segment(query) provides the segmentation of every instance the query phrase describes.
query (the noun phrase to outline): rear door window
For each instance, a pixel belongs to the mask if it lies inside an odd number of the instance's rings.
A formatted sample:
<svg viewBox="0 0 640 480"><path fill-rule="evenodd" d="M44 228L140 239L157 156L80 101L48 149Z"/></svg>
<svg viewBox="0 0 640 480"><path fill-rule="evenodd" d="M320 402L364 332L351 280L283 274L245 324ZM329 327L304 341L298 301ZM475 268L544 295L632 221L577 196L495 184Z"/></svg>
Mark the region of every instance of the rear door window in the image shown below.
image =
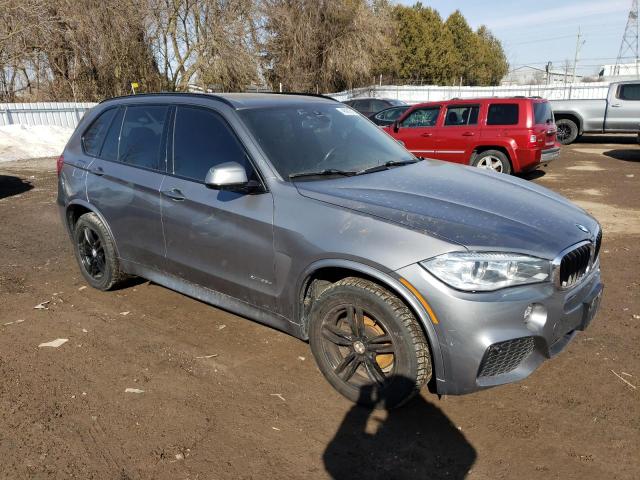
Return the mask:
<svg viewBox="0 0 640 480"><path fill-rule="evenodd" d="M640 100L640 84L622 84L619 88L619 93L618 97L623 100L632 101L636 101Z"/></svg>
<svg viewBox="0 0 640 480"><path fill-rule="evenodd" d="M253 179L253 170L248 160L244 149L234 133L220 115L214 111L202 108L181 106L177 109L174 132L174 160L173 173L178 176L198 181L203 183L209 169L223 163L230 162L236 162L244 166L247 171L247 178Z"/></svg>
<svg viewBox="0 0 640 480"><path fill-rule="evenodd" d="M517 125L519 116L519 108L518 104L513 104L500 103L496 104L492 104L489 106L487 118L487 125Z"/></svg>
<svg viewBox="0 0 640 480"><path fill-rule="evenodd" d="M85 132L82 138L82 141L85 153L92 156L99 156L106 133L110 126L114 116L118 109L116 108L112 108L107 110L100 115L98 117Z"/></svg>
<svg viewBox="0 0 640 480"><path fill-rule="evenodd" d="M444 125L449 126L476 125L478 122L479 105L473 105L471 106L461 106L451 107L447 109Z"/></svg>
<svg viewBox="0 0 640 480"><path fill-rule="evenodd" d="M534 118L535 124L544 124L553 122L553 115L551 105L547 102L534 102Z"/></svg>
<svg viewBox="0 0 640 480"><path fill-rule="evenodd" d="M438 107L431 107L427 108L420 108L413 111L403 120L401 126L411 128L432 127L436 124L440 108Z"/></svg>
<svg viewBox="0 0 640 480"><path fill-rule="evenodd" d="M121 131L118 161L135 166L156 170L164 169L164 161L166 157L164 148L169 107L165 105L136 105L134 106L127 106Z"/></svg>

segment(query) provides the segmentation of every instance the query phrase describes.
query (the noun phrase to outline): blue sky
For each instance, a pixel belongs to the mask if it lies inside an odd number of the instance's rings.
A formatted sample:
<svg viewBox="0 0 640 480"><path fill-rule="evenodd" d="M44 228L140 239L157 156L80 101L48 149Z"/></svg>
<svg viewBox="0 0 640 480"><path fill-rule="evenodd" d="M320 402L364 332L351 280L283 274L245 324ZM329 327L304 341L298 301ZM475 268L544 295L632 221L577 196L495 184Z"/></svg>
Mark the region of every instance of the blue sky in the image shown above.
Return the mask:
<svg viewBox="0 0 640 480"><path fill-rule="evenodd" d="M566 59L573 63L578 27L581 28L584 44L581 48L577 72L584 74L596 74L600 64L615 63L627 19L627 15L632 0L551 0L524 1L520 0L424 0L421 4L437 9L444 19L456 9L460 10L474 29L485 23L502 42L511 65L516 66L526 64L543 67L547 61L552 61L555 69L561 70ZM399 4L411 5L417 2L410 0L396 0Z"/></svg>

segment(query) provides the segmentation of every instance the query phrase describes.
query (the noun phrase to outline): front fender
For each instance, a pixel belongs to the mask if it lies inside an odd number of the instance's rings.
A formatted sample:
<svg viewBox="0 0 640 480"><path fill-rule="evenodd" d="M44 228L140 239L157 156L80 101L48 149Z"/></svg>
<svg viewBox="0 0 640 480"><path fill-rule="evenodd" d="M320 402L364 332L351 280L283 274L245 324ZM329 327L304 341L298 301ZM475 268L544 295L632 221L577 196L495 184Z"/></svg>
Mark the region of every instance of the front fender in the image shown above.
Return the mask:
<svg viewBox="0 0 640 480"><path fill-rule="evenodd" d="M350 260L342 259L324 259L315 262L308 266L300 277L297 284L298 299L297 308L301 310L305 290L314 273L325 268L337 268L349 270L360 273L374 279L404 301L413 311L421 325L431 348L432 358L435 378L445 378L444 365L436 331L433 325L433 321L429 314L420 302L409 289L399 281L401 277L393 272L384 272L371 266ZM308 340L308 321L304 318L301 327L303 338ZM298 311L295 318L301 318L300 311Z"/></svg>

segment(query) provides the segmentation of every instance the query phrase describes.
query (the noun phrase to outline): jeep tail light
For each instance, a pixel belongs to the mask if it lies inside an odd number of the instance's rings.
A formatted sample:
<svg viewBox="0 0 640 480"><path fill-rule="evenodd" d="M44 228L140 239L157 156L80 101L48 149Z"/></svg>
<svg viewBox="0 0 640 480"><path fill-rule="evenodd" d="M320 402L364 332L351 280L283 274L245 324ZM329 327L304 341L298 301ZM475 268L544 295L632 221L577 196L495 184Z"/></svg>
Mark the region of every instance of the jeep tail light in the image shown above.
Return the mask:
<svg viewBox="0 0 640 480"><path fill-rule="evenodd" d="M62 170L64 163L64 156L62 155L60 155L57 160L56 164L57 172L58 176L59 176Z"/></svg>

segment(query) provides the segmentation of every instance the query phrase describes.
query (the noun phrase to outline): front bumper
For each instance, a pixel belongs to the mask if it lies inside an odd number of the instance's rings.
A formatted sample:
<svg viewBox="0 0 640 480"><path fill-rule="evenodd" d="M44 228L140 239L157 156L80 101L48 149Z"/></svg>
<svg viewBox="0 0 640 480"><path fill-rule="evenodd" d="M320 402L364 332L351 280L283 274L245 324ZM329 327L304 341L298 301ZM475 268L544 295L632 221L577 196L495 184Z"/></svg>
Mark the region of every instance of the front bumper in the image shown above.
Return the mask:
<svg viewBox="0 0 640 480"><path fill-rule="evenodd" d="M406 279L424 296L437 317L437 325L434 321L437 340L440 348L442 365L436 369L436 389L439 394L464 394L487 388L520 380L528 376L544 361L560 353L573 338L577 331L584 330L596 315L603 290L598 264L578 286L566 291L559 290L549 283L508 288L494 292L472 293L456 291L439 281L415 263L396 272ZM525 321L525 312L532 303L547 311L545 317L538 315Z"/></svg>

